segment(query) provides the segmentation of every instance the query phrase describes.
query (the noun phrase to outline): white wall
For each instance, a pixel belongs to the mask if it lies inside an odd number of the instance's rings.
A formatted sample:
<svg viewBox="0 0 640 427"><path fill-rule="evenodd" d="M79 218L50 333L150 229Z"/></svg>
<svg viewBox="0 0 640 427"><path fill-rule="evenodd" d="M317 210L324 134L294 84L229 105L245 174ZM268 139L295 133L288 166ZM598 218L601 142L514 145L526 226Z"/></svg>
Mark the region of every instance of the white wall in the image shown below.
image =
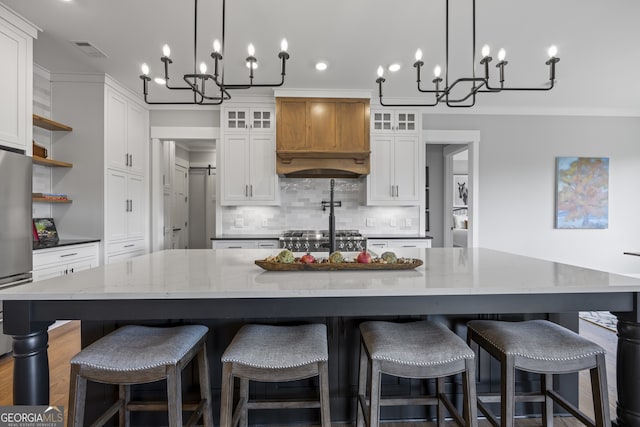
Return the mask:
<svg viewBox="0 0 640 427"><path fill-rule="evenodd" d="M608 271L622 273L640 273L640 260L636 257L623 255L623 251L640 250L639 192L637 187L640 182L640 118L549 116L437 115L426 114L423 119L423 129L478 129L481 133L479 176L479 246ZM610 157L609 202L609 228L602 230L560 230L554 228L555 192L555 160L557 156Z"/></svg>

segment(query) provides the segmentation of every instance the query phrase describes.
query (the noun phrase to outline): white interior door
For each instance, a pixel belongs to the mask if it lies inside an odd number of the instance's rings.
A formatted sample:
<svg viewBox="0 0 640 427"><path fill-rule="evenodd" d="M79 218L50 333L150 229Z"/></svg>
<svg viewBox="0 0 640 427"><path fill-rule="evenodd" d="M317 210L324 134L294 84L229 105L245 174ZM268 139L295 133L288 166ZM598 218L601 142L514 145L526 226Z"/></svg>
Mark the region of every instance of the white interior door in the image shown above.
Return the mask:
<svg viewBox="0 0 640 427"><path fill-rule="evenodd" d="M173 211L172 213L174 240L172 247L177 248L188 248L188 178L187 167L176 163L173 186Z"/></svg>

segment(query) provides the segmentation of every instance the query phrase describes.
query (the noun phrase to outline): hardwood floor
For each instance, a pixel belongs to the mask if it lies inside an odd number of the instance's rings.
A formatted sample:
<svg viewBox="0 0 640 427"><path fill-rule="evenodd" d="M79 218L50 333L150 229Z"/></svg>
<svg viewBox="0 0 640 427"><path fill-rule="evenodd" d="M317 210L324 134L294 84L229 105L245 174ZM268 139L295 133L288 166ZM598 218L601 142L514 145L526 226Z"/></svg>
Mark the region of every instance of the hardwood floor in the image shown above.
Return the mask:
<svg viewBox="0 0 640 427"><path fill-rule="evenodd" d="M69 370L69 361L80 349L80 321L73 321L57 328L50 332L49 349L49 361L51 376L50 393L52 405L63 405L66 409L68 404ZM607 351L606 359L611 415L615 419L616 390L615 372L617 337L615 333L606 329L580 319L580 334L600 345ZM13 361L9 354L0 358L0 406L11 405L13 401L12 388L12 379ZM588 371L580 374L580 407L588 416L593 416L590 384ZM581 424L574 419L569 417L556 418L555 427L576 427ZM536 419L517 419L516 427L536 427L541 425L540 420ZM414 423L385 423L385 427L403 427L434 426L434 423ZM479 427L487 427L490 425L484 420L480 420ZM447 423L454 427L456 423Z"/></svg>

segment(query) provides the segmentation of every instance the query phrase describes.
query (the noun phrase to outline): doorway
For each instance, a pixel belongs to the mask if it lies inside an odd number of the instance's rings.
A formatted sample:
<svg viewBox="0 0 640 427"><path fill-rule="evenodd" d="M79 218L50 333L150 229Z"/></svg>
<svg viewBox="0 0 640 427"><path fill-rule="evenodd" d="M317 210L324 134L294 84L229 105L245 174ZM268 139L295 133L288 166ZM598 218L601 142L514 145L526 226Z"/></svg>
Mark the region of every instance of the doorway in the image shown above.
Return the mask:
<svg viewBox="0 0 640 427"><path fill-rule="evenodd" d="M453 226L454 188L453 158L458 153L466 150L468 158L467 163L467 175L466 180L467 196L466 212L467 216L466 229L466 247L477 247L479 243L478 234L479 226L478 205L479 183L479 152L480 132L473 130L460 131L438 130L423 131L423 135L426 146L424 151L429 152L429 146L434 144L443 145L443 160L442 177L443 181L441 198L438 199L439 203L429 202L430 228L434 231L435 226L442 237L442 247L453 247L453 234L451 230ZM434 181L430 176L428 181L425 175L425 184L429 182L430 198L435 194ZM426 229L426 217L421 226ZM436 212L439 204L441 208L440 212ZM425 211L427 201L421 210Z"/></svg>
<svg viewBox="0 0 640 427"><path fill-rule="evenodd" d="M193 249L202 249L211 248L211 238L215 236L216 184L216 168L209 164L205 166L192 163L189 169L189 247Z"/></svg>

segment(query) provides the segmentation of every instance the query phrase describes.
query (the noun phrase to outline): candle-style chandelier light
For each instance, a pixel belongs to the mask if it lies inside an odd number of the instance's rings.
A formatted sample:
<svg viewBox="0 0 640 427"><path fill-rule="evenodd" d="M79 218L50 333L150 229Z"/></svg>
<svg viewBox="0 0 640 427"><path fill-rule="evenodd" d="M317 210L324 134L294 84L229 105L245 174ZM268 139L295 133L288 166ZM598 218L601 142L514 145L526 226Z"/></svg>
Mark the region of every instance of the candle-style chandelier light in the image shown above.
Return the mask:
<svg viewBox="0 0 640 427"><path fill-rule="evenodd" d="M192 101L148 101L148 84L151 80L149 67L146 63L142 63L142 73L139 77L143 82L143 89L144 99L147 104L186 104L209 105L220 105L225 101L231 99L230 90L249 89L259 87L278 87L283 85L286 73L286 62L290 56L288 52L288 44L286 39L281 40L281 49L277 56L281 61L281 80L276 83L254 83L254 73L258 66L258 62L253 44L249 44L246 65L249 70L249 79L248 83L232 84L225 83L224 72L222 63L225 41L226 7L226 1L222 0L222 27L221 40L213 40L213 50L210 55L214 62L213 74L207 74L207 64L203 61L197 68L197 48L198 0L194 0L194 37L193 60L193 72L182 76L186 86L170 86L169 65L173 63L169 46L165 44L162 49L163 53L161 60L164 65L164 77L156 77L155 81L170 90L185 91L191 91L193 95Z"/></svg>
<svg viewBox="0 0 640 427"><path fill-rule="evenodd" d="M422 58L422 52L419 48L416 53L414 66L417 70L417 88L419 92L433 94L434 98L432 102L416 104L392 104L383 102L382 84L387 80L383 77L384 71L381 65L377 71L378 77L375 81L378 85L379 100L382 106L397 107L429 107L444 104L449 107L471 107L475 105L477 93L498 93L504 91L548 91L554 87L555 79L555 64L560 60L557 56L557 49L555 45L548 48L549 59L545 63L549 68L549 85L542 87L508 87L504 85L505 75L505 66L509 63L505 60L506 52L503 48L498 53L498 62L495 67L499 69L499 86L492 86L490 82L490 72L489 65L493 58L490 55L490 48L487 44L481 48L482 58L478 63L484 66L484 76L476 76L475 64L476 60L476 1L472 0L472 71L470 77L461 77L450 83L449 78L449 0L446 0L446 31L445 54L444 88L440 86L444 80L441 76L442 68L437 64L434 69L433 89L423 89L421 85L421 70L424 65ZM472 85L469 92L461 96L452 97L452 92L456 86L465 83Z"/></svg>

